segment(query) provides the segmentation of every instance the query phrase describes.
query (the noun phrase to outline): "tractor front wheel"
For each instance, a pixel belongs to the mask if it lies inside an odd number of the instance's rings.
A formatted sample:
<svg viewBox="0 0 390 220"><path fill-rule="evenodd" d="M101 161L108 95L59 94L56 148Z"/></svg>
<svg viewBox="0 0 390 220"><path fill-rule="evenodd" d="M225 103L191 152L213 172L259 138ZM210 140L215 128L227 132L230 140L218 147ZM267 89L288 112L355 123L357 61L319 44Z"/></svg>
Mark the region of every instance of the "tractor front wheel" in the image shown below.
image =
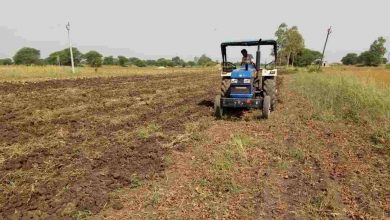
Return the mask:
<svg viewBox="0 0 390 220"><path fill-rule="evenodd" d="M268 119L270 115L271 109L271 97L267 95L264 98L263 102L263 106L262 113L263 118Z"/></svg>
<svg viewBox="0 0 390 220"><path fill-rule="evenodd" d="M221 119L223 115L223 107L221 107L221 97L222 96L218 95L215 97L214 106L214 114L217 119Z"/></svg>
<svg viewBox="0 0 390 220"><path fill-rule="evenodd" d="M231 80L227 78L226 78L222 80L221 85L221 89L220 93L221 97L228 97L229 95L229 90L231 82Z"/></svg>

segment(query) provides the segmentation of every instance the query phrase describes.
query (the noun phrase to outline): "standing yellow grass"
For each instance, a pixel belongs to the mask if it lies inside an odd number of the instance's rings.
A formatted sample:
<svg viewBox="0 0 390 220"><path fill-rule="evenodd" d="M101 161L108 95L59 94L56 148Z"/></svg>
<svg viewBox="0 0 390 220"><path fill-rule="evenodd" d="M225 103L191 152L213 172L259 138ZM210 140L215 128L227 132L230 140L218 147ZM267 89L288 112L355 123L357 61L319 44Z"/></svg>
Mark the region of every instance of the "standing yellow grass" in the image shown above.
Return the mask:
<svg viewBox="0 0 390 220"><path fill-rule="evenodd" d="M390 89L390 69L385 67L365 67L345 66L334 66L336 67L331 67L323 69L325 73L334 74L343 74L356 76L364 82L370 83L374 82L380 86L381 87L388 89Z"/></svg>

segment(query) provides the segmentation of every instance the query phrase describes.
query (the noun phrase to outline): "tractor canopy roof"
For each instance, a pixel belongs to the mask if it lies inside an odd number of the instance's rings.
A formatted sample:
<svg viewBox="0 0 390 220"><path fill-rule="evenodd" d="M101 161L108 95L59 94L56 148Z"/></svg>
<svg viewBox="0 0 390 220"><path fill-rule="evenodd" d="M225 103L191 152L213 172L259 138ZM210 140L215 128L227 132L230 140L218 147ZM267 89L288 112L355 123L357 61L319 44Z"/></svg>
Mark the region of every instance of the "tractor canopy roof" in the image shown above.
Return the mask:
<svg viewBox="0 0 390 220"><path fill-rule="evenodd" d="M260 40L241 41L227 42L221 43L221 47L222 57L223 62L226 62L226 47L231 46L255 46L268 45L273 46L275 59L276 61L277 53L277 42L274 40L266 40L258 39Z"/></svg>
<svg viewBox="0 0 390 220"><path fill-rule="evenodd" d="M266 45L277 46L277 42L274 40L264 40L261 39L257 40L243 41L225 42L221 44L221 49L222 47L233 46L255 46Z"/></svg>

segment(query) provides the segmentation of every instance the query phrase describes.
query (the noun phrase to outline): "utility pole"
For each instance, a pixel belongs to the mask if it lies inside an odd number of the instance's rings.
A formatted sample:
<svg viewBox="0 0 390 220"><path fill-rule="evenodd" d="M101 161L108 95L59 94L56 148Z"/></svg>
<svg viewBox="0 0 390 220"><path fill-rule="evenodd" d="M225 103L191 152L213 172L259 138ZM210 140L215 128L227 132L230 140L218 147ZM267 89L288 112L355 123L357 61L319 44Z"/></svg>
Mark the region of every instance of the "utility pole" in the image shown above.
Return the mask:
<svg viewBox="0 0 390 220"><path fill-rule="evenodd" d="M68 25L67 23L66 28L68 33L68 37L70 52L71 57L72 73L75 73L74 64L73 56L72 45L70 35L70 24L68 21Z"/></svg>
<svg viewBox="0 0 390 220"><path fill-rule="evenodd" d="M326 40L324 45L322 54L320 63L319 64L318 70L320 70L320 69L323 64L324 55L328 40L329 36L332 32L332 27L330 26L327 31L327 33Z"/></svg>

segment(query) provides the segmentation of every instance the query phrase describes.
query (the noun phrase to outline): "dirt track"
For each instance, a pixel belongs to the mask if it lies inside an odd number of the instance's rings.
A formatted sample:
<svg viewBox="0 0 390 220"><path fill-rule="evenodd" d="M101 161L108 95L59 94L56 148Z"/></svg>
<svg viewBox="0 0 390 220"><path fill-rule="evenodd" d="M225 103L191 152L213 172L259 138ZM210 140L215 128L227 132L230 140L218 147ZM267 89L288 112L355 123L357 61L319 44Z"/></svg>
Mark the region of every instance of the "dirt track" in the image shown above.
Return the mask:
<svg viewBox="0 0 390 220"><path fill-rule="evenodd" d="M219 84L218 72L204 72L149 76L101 78L50 81L24 84L0 84L0 218L19 217L81 218L91 215L95 218L120 219L180 218L189 219L211 218L246 219L304 219L313 218L358 219L385 218L390 215L390 190L388 182L390 175L389 155L373 149L365 128L342 122L325 122L317 119L310 103L292 90L289 85L293 77L287 75L279 86L281 102L269 120L258 120L259 112L233 113L223 120L216 121L212 116L213 99Z"/></svg>

